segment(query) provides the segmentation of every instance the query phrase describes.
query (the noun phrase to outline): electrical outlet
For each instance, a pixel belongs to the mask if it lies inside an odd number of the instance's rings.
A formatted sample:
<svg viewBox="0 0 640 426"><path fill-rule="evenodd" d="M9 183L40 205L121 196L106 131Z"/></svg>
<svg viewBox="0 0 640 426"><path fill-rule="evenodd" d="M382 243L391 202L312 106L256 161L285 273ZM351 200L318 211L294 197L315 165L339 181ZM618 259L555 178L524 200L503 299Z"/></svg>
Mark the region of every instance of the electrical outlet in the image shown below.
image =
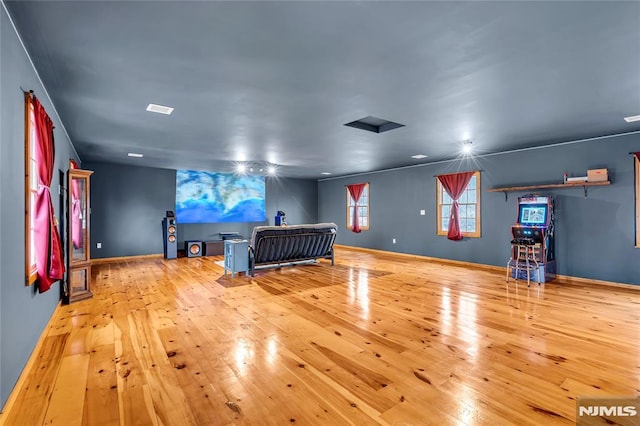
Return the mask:
<svg viewBox="0 0 640 426"><path fill-rule="evenodd" d="M394 237L392 240L393 245L394 244L396 244L396 240Z"/></svg>
<svg viewBox="0 0 640 426"><path fill-rule="evenodd" d="M420 211L420 215L422 216L426 215L426 210L422 209Z"/></svg>
<svg viewBox="0 0 640 426"><path fill-rule="evenodd" d="M103 248L102 247L102 243L101 242L97 242L96 244L96 248L99 249Z"/></svg>

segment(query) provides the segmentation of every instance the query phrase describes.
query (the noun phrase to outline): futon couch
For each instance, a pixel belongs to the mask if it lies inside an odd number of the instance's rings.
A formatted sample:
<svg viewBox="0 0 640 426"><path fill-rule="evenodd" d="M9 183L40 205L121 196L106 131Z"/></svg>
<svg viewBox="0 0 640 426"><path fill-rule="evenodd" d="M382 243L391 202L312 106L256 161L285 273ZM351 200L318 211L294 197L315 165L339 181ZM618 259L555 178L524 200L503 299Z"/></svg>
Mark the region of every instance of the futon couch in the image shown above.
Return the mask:
<svg viewBox="0 0 640 426"><path fill-rule="evenodd" d="M249 248L249 264L251 276L255 276L255 266L262 265L288 263L324 258L331 259L331 265L334 266L334 246L338 226L334 223L320 223L318 224L310 224L286 226L256 226L253 230Z"/></svg>

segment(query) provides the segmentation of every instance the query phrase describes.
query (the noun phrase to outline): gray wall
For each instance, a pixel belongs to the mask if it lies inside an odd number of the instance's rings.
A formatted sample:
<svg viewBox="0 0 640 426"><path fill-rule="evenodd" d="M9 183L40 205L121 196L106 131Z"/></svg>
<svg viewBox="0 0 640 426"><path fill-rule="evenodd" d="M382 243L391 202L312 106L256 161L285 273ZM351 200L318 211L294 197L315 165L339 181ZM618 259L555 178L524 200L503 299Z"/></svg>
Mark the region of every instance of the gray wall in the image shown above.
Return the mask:
<svg viewBox="0 0 640 426"><path fill-rule="evenodd" d="M54 284L48 292L38 295L36 286L25 286L24 185L24 105L22 89L34 91L55 124L55 164L52 186L53 201L56 217L62 220L58 192L60 170L67 172L69 158L77 159L58 117L47 97L16 35L4 9L0 6L0 195L0 394L0 406L5 403L39 338L60 300L60 283Z"/></svg>
<svg viewBox="0 0 640 426"><path fill-rule="evenodd" d="M287 223L291 225L318 222L318 196L317 181L313 180L293 179L286 179L282 178L276 179L269 178L267 181L266 193L267 191L266 205L268 224L274 225L276 212L280 210L286 212Z"/></svg>
<svg viewBox="0 0 640 426"><path fill-rule="evenodd" d="M91 179L91 258L114 257L162 253L163 247L161 221L167 210L175 210L175 170L97 163L90 163L84 162L83 168L94 171ZM99 241L103 244L101 250L95 246Z"/></svg>
<svg viewBox="0 0 640 426"><path fill-rule="evenodd" d="M162 229L161 222L167 210L175 210L176 170L140 167L100 163L84 163L83 168L94 171L91 180L91 212L92 237L91 258L102 258L152 254L163 253ZM317 186L316 181L293 179L266 178L266 199L267 221L258 223L186 224L178 224L178 247L183 249L185 240L216 240L220 231L235 231L248 238L254 226L272 223L277 210L285 210L289 224L317 222ZM97 241L102 243L101 250L96 247Z"/></svg>
<svg viewBox="0 0 640 426"><path fill-rule="evenodd" d="M438 164L322 181L318 183L320 221L334 221L341 226L336 242L341 244L501 266L505 265L509 256L510 226L516 222L517 197L533 191L510 193L506 203L503 193L489 193L488 188L561 182L564 171L574 176L585 176L587 169L608 168L612 186L588 187L588 198L584 197L582 187L535 191L554 196L556 208L556 255L559 274L640 285L640 249L634 248L635 217L634 200L634 161L628 152L640 150L640 134L598 140ZM481 169L481 215L482 236L478 239L469 238L456 243L436 234L436 184L434 175L452 172ZM357 234L350 232L345 226L345 184L370 181L371 230ZM426 216L419 216L419 209L426 209Z"/></svg>

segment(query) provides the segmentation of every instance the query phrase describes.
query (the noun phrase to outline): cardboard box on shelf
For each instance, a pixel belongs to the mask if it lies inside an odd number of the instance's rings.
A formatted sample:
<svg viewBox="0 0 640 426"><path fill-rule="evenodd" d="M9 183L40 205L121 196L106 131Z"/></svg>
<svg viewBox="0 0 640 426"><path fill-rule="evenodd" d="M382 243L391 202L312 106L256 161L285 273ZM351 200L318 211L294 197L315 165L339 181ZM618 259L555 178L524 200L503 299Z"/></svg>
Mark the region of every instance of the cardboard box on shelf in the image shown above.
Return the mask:
<svg viewBox="0 0 640 426"><path fill-rule="evenodd" d="M588 183L589 182L597 182L608 181L608 170L606 169L590 169L592 170L587 170Z"/></svg>

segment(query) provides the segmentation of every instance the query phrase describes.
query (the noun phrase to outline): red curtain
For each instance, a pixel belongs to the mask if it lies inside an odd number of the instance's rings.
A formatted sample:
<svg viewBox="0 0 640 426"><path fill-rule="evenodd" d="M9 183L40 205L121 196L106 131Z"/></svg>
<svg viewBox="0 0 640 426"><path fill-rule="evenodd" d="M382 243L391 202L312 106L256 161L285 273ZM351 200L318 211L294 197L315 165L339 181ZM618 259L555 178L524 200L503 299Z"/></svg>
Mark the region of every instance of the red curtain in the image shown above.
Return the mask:
<svg viewBox="0 0 640 426"><path fill-rule="evenodd" d="M81 196L80 182L73 178L71 186L72 208L72 235L71 235L73 246L77 249L83 248L83 234L81 213L80 194ZM70 162L70 168L77 169L78 167L77 163L72 159Z"/></svg>
<svg viewBox="0 0 640 426"><path fill-rule="evenodd" d="M458 200L466 188L475 172L464 172L460 173L443 175L438 176L438 179L447 193L453 200L453 204L449 220L449 225L447 238L451 240L461 240L463 237L460 229L459 212L459 205Z"/></svg>
<svg viewBox="0 0 640 426"><path fill-rule="evenodd" d="M640 161L640 152L635 152L637 153L634 153L638 160Z"/></svg>
<svg viewBox="0 0 640 426"><path fill-rule="evenodd" d="M62 249L56 224L50 190L54 166L54 156L53 123L38 100L34 96L32 100L34 106L35 118L36 158L39 184L34 207L34 240L38 277L39 292L43 292L48 290L53 283L63 278L64 268Z"/></svg>
<svg viewBox="0 0 640 426"><path fill-rule="evenodd" d="M351 230L356 233L360 233L361 231L358 214L358 203L364 189L367 183L361 183L359 184L355 184L347 185L348 190L350 194L354 201L354 208L352 220L352 225Z"/></svg>

